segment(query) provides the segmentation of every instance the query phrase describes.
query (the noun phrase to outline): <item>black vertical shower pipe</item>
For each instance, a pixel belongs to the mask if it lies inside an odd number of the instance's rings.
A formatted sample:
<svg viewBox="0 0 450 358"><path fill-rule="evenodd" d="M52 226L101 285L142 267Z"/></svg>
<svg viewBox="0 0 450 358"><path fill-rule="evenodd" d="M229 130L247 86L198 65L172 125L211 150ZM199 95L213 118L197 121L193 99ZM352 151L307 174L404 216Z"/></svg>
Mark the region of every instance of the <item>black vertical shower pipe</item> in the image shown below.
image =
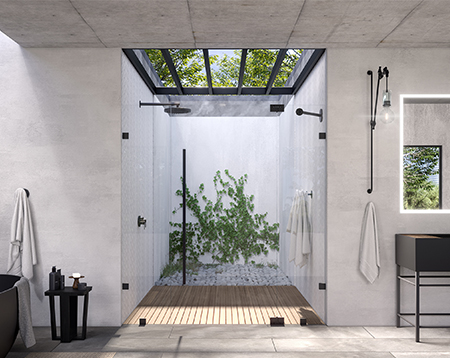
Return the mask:
<svg viewBox="0 0 450 358"><path fill-rule="evenodd" d="M380 65L378 71L378 77L376 93L375 103L373 103L373 74L371 70L366 73L371 76L371 119L370 123L371 127L371 188L367 190L367 193L370 194L373 192L373 133L375 129L376 123L377 106L380 82L387 70L386 66L383 72Z"/></svg>
<svg viewBox="0 0 450 358"><path fill-rule="evenodd" d="M370 116L371 136L371 146L370 150L371 154L370 160L371 162L371 166L370 170L371 174L371 180L370 189L367 190L368 193L371 194L373 190L373 132L375 127L373 115L373 73L370 69L367 73L371 78L371 84L370 82L371 90L371 105Z"/></svg>
<svg viewBox="0 0 450 358"><path fill-rule="evenodd" d="M182 249L183 259L183 285L187 284L186 283L186 149L183 149L183 203L183 245Z"/></svg>

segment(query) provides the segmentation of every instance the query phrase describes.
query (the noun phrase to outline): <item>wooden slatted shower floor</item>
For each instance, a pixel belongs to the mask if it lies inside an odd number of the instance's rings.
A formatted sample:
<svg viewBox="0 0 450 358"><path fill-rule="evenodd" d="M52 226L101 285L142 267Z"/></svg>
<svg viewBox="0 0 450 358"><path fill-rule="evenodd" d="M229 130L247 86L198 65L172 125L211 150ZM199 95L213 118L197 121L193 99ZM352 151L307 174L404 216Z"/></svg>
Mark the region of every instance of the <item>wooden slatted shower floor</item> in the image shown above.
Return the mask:
<svg viewBox="0 0 450 358"><path fill-rule="evenodd" d="M145 318L147 324L270 324L270 317L284 317L285 324L300 324L300 318L306 318L308 325L324 324L295 286L154 286L127 319L123 324L139 324L140 318Z"/></svg>

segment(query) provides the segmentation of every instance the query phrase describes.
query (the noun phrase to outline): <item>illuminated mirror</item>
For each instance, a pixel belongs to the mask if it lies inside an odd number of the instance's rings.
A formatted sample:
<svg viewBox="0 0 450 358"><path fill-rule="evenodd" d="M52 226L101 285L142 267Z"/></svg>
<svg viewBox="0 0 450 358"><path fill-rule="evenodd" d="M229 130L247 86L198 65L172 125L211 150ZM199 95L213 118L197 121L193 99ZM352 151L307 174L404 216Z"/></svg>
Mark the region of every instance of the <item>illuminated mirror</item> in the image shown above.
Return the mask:
<svg viewBox="0 0 450 358"><path fill-rule="evenodd" d="M448 129L450 122L450 95L402 95L401 100L401 154L402 158L401 169L402 174L401 187L402 198L401 203L401 212L443 212L450 209L449 181L445 179L450 175L449 155L450 133Z"/></svg>

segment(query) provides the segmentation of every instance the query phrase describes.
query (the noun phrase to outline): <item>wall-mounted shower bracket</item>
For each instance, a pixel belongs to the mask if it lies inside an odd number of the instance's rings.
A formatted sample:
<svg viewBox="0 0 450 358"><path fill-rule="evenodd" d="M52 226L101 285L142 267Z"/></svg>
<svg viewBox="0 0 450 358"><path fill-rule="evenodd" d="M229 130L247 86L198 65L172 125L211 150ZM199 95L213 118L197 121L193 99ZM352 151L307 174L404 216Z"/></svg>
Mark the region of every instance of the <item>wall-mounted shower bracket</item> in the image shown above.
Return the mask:
<svg viewBox="0 0 450 358"><path fill-rule="evenodd" d="M302 114L313 116L319 117L319 121L322 122L323 120L323 111L324 110L320 109L319 113L308 112L303 110L302 108L297 108L296 113L299 116L304 115Z"/></svg>
<svg viewBox="0 0 450 358"><path fill-rule="evenodd" d="M144 217L138 216L137 222L138 226L139 227L143 225L145 230L146 226L146 221L147 221Z"/></svg>

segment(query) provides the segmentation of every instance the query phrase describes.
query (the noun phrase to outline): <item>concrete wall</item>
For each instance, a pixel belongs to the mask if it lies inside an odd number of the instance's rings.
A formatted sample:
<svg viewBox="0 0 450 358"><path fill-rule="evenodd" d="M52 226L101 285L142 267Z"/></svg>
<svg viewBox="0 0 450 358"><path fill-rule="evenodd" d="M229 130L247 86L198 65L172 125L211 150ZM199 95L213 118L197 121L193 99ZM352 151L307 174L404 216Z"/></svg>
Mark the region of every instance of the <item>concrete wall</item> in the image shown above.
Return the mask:
<svg viewBox="0 0 450 358"><path fill-rule="evenodd" d="M213 201L215 194L213 178L217 170L222 171L222 177L226 178L223 170L227 169L236 179L248 173L248 182L245 187L246 194L255 196L254 202L255 206L254 213L262 214L268 212L266 219L271 225L278 221L278 117L188 117L172 117L172 208L179 207L182 198L174 196L176 189L181 189L182 163L182 149L186 149L187 155L187 183L192 193L196 192L201 183L205 184L205 195ZM268 257L262 257L263 262L278 262L277 253L271 252ZM181 211L171 218L176 222L182 222ZM261 104L266 106L269 112L269 104ZM221 111L219 106L216 111Z"/></svg>
<svg viewBox="0 0 450 358"><path fill-rule="evenodd" d="M326 210L326 140L319 138L319 132L326 132L326 54L320 60L299 91L289 103L285 111L280 118L280 135L279 139L280 153L280 236L281 240L280 265L291 280L316 311L322 319L326 320L325 297L325 291L319 289L319 282L325 282L325 244ZM286 230L295 190L312 191L311 209L312 235L311 240L312 250L307 264L301 268L289 261L290 235ZM295 114L295 110L300 107L306 111L318 113L320 109L324 109L324 119L321 123L318 117L304 115L300 117Z"/></svg>
<svg viewBox="0 0 450 358"><path fill-rule="evenodd" d="M14 204L14 191L19 187L27 187L31 191L30 200L34 219L38 262L31 284L33 323L37 326L50 326L48 298L43 295L48 288L48 275L53 265L59 266L67 277L74 272L81 272L85 277L84 281L93 286L90 301L88 325L120 325L120 317L120 209L121 175L120 170L121 150L120 146L121 96L120 76L121 54L120 49L23 49L0 32L0 128L0 160L1 166L0 187L0 272L6 272L11 222ZM73 281L67 278L67 285Z"/></svg>
<svg viewBox="0 0 450 358"><path fill-rule="evenodd" d="M370 117L370 78L366 73L370 69L376 73L378 66L387 66L390 71L389 86L393 93L392 108L395 113L399 113L399 98L401 94L446 94L450 92L450 49L329 49L327 53L328 73L328 117L327 142L328 146L327 175L327 276L328 325L395 325L395 262L394 235L401 232L420 233L450 232L449 214L439 213L420 214L414 213L400 213L400 127L398 119L390 125L378 124L374 134L374 192L370 195L366 192L370 185ZM358 270L359 247L362 219L365 207L370 200L374 203L377 211L381 264L380 277L371 285ZM448 299L445 290L430 289L423 293L422 310L446 311ZM413 292L411 287L403 287L405 310L412 309ZM442 178L446 183L450 178ZM437 318L432 320L436 325Z"/></svg>

